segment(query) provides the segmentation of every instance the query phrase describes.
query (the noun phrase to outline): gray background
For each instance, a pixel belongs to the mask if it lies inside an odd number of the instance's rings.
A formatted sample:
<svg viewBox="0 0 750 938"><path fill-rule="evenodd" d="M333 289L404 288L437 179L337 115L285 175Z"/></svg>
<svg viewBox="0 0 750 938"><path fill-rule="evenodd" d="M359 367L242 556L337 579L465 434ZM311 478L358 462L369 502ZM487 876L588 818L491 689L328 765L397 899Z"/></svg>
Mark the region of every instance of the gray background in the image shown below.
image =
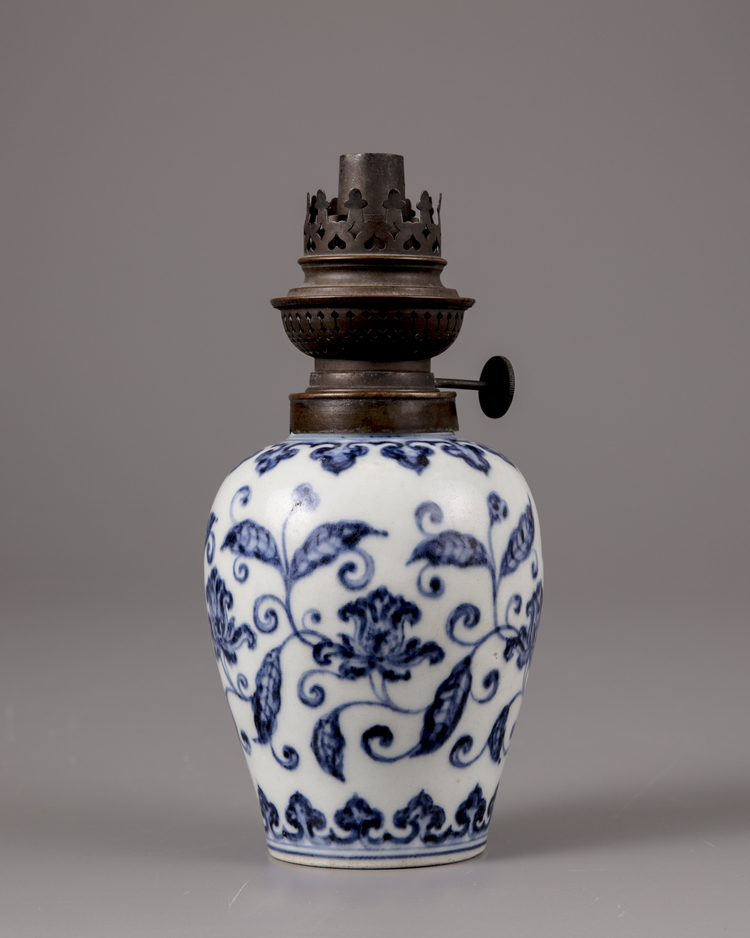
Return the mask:
<svg viewBox="0 0 750 938"><path fill-rule="evenodd" d="M557 936L746 934L750 859L748 444L750 320L750 5L745 2L552 2L393 2L4 2L0 4L2 493L0 681L0 936L38 936L383 935L499 934ZM542 630L529 691L483 859L432 870L354 873L298 869L266 858L257 808L215 671L203 605L201 552L206 515L221 478L245 455L287 434L287 393L305 388L310 365L288 342L268 299L298 284L305 191L335 191L338 154L370 150L404 154L408 194L443 191L445 283L477 299L458 344L434 364L442 376L475 377L489 353L505 353L516 366L519 392L500 424L484 420L470 392L460 392L461 434L501 449L520 466L535 493L543 531L547 577Z"/></svg>

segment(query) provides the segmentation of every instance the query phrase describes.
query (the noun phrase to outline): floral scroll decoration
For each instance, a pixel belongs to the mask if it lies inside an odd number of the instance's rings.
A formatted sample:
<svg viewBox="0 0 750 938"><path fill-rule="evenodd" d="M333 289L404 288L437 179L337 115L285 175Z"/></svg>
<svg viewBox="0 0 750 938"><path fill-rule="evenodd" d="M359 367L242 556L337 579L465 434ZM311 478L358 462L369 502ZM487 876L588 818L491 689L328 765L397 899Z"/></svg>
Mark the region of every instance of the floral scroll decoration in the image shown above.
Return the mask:
<svg viewBox="0 0 750 938"><path fill-rule="evenodd" d="M456 810L453 822L446 824L446 811L423 789L392 815L391 831L387 829L384 811L372 806L363 798L355 794L333 816L333 823L329 824L325 814L314 807L310 800L298 791L292 795L282 818L275 804L268 799L261 787L257 789L267 840L300 845L310 844L320 848L359 843L365 847L398 846L418 843L427 847L484 841L494 808L495 794L487 804L481 787L478 783Z"/></svg>
<svg viewBox="0 0 750 938"><path fill-rule="evenodd" d="M495 529L509 517L509 506L495 491L486 498L489 520L486 543L458 530L442 529L431 535L424 525L440 526L443 521L443 511L435 502L424 502L415 511L415 521L424 538L414 549L407 564L422 564L416 580L421 595L434 599L444 593L444 583L437 571L446 567L486 569L491 579L493 603L493 620L481 630L482 611L472 603L460 603L449 615L445 626L448 639L468 650L437 688L433 701L424 711L419 738L408 750L393 755L389 752L394 739L391 729L384 725L374 725L362 734L361 745L370 757L380 762L391 762L436 752L454 735L470 698L478 704L487 704L494 699L500 685L500 670L492 668L480 681L482 689L477 696L474 661L477 651L494 636L505 643L503 657L507 662L515 658L518 669L524 671L524 684L537 633L543 598L542 581L536 582L531 598L524 604L521 593L513 593L507 602L501 619L498 610L501 583L528 561L533 582L538 579L539 569L538 557L534 548L535 524L531 503L527 505L508 536L502 553L495 551ZM449 760L456 768L464 768L476 761L487 750L493 762L499 763L507 751L507 733L511 707L523 694L523 688L508 700L498 716L486 741L470 756L475 742L469 734L461 736L451 749Z"/></svg>
<svg viewBox="0 0 750 938"><path fill-rule="evenodd" d="M280 755L273 743L281 701L283 673L280 656L289 641L299 641L313 649L324 637L311 626L320 621L320 614L312 609L306 611L299 626L291 610L291 595L295 584L321 567L332 564L344 555L349 557L339 568L338 579L348 590L359 590L368 584L374 572L374 563L371 556L358 545L367 536L386 536L387 532L378 530L362 521L342 521L318 525L290 557L287 542L287 526L292 515L298 510L311 511L318 506L318 497L309 485L300 485L292 492L292 506L283 525L280 548L270 530L251 519L235 520L235 508L247 506L251 495L248 485L241 487L234 495L230 509L232 524L220 548L234 554L233 575L238 584L246 582L249 576L249 562L255 560L277 570L284 586L280 594L267 593L256 598L253 610L253 624L258 632L268 634L276 631L283 616L288 627L285 639L265 654L255 678L255 691L250 692L248 678L241 672L234 677L228 666L236 664L236 650L244 642L252 649L256 644L256 634L247 623L237 627L230 615L234 598L214 565L210 571L205 591L216 657L223 669L227 683L226 692L251 705L256 732L255 743L269 745L276 760L287 769L295 769L300 755L290 746L284 746ZM240 730L240 737L246 753L251 751L250 738L245 730Z"/></svg>
<svg viewBox="0 0 750 938"><path fill-rule="evenodd" d="M484 623L479 607L466 601L452 609L445 624L446 639L466 652L436 689L431 704L414 710L397 704L389 690L393 684L410 680L413 668L429 668L445 659L445 649L435 641L424 642L414 632L423 617L420 607L382 585L339 607L338 619L349 631L340 631L335 639L320 631L322 618L318 609L308 609L297 622L290 601L295 585L323 566L340 563L337 578L348 591L359 592L368 588L375 571L373 557L360 545L363 540L388 534L358 519L317 525L290 557L286 528L294 511L315 511L320 499L308 484L294 489L291 509L283 525L280 545L269 530L251 519L235 520L234 507L246 507L251 495L247 485L236 491L230 511L232 523L220 548L234 555L233 576L240 585L248 579L250 561L260 562L277 571L283 589L256 597L252 624L237 625L232 615L233 596L214 565L210 570L206 594L215 652L226 677L227 691L250 705L255 729L254 744L267 745L280 765L293 771L301 758L292 746L277 748L274 741L284 685L282 658L287 643L300 642L309 649L311 667L303 672L296 685L297 700L309 708L322 708L326 700L325 680L360 682L364 693L328 711L316 721L309 744L320 770L344 783L346 740L341 728L341 715L350 708L372 707L417 723L416 739L408 748L392 754L394 735L388 724L375 723L362 734L359 745L372 760L389 763L437 752L455 735L469 700L484 706L494 699L500 686L500 670L493 668L477 682L474 660L478 650L493 637L504 643L503 657L526 674L536 638L543 598L535 540L535 520L529 502L497 551L499 529L508 527L509 505L494 491L487 497L488 525L486 541L453 529L442 529L443 511L435 502L423 502L415 511L415 522L422 536L406 565L417 565L416 588L428 601L443 594L446 568L484 568L491 580L492 620ZM476 745L471 735L460 735L450 750L449 761L456 768L465 768L487 753L498 764L507 751L510 709L523 693L523 686L504 704L486 740ZM256 646L256 633L275 633L283 621L286 627L283 640L266 653L255 676L255 688L251 693L248 677L232 671L241 645ZM533 585L529 599L513 592L501 611L498 607L502 582L528 562ZM243 728L239 734L246 752L251 752L251 738ZM215 545L207 536L207 557L211 565ZM350 450L340 459L357 458ZM331 450L324 450L320 458L330 457Z"/></svg>

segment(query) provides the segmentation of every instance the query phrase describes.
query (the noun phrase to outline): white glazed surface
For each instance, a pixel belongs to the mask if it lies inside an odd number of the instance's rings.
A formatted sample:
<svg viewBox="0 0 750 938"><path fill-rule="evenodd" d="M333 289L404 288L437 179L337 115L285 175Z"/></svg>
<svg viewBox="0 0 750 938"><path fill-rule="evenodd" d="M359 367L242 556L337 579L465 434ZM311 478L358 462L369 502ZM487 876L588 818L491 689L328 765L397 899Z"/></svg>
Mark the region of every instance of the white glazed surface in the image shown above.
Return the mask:
<svg viewBox="0 0 750 938"><path fill-rule="evenodd" d="M261 805L271 855L304 864L351 867L394 867L445 863L474 856L484 848L495 794L524 689L542 604L542 555L536 508L523 476L505 458L484 447L457 440L452 434L376 437L296 434L243 461L222 484L211 511L204 554L209 614L219 671Z"/></svg>

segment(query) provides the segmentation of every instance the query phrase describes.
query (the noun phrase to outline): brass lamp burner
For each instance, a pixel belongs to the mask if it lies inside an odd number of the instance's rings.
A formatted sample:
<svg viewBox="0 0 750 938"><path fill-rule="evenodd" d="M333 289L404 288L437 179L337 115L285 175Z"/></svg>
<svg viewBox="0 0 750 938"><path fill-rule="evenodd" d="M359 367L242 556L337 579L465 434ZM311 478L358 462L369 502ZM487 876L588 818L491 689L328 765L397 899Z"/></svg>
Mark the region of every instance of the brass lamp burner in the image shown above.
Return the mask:
<svg viewBox="0 0 750 938"><path fill-rule="evenodd" d="M270 302L280 310L286 333L296 347L316 360L307 391L290 395L292 432L436 432L458 430L454 391L440 391L437 386L474 387L498 408L496 388L489 390L489 373L478 382L436 381L430 369L430 359L446 350L458 336L465 311L475 302L442 285L440 198L436 207L427 190L422 191L415 211L405 193L403 156L393 154L366 153L340 156L338 195L329 202L323 189L308 197L304 229L304 255L299 261L305 276L303 285ZM491 376L500 375L506 397L512 397L512 368L496 364Z"/></svg>

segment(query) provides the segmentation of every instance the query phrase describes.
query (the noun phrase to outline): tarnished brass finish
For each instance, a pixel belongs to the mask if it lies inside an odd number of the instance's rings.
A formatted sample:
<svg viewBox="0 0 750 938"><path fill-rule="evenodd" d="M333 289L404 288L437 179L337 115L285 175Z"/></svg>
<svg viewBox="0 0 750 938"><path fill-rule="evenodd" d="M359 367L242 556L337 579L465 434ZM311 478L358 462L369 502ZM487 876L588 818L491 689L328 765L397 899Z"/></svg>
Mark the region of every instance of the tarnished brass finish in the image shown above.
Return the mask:
<svg viewBox="0 0 750 938"><path fill-rule="evenodd" d="M310 376L310 384L305 392L291 395L291 424L296 432L316 432L407 433L456 431L458 427L454 392L438 391L428 360L386 363L328 360L317 360L315 370Z"/></svg>
<svg viewBox="0 0 750 938"><path fill-rule="evenodd" d="M282 320L288 337L299 350L318 358L348 359L385 362L407 358L431 358L446 350L456 338L463 324L464 310L460 308L447 309L421 308L415 304L407 307L377 306L370 303L366 307L346 306L330 308L310 307L282 309Z"/></svg>
<svg viewBox="0 0 750 938"><path fill-rule="evenodd" d="M419 298L434 300L438 304L457 300L463 309L473 305L474 300L460 298L456 290L444 287L441 282L441 273L447 262L440 257L396 256L383 254L378 256L350 254L341 256L303 257L298 262L305 276L303 286L289 290L287 297L270 301L277 307L295 305L295 301L302 300L307 304L314 298L346 297Z"/></svg>
<svg viewBox="0 0 750 938"><path fill-rule="evenodd" d="M338 195L329 201L322 189L307 198L307 208L304 228L304 252L308 255L341 257L348 254L395 255L439 257L441 249L440 198L436 207L427 191L423 190L415 209L405 194L403 157L395 154L363 153L340 156Z"/></svg>
<svg viewBox="0 0 750 938"><path fill-rule="evenodd" d="M457 431L458 424L454 392L413 392L400 394L395 390L371 389L355 391L304 392L290 395L290 421L293 432L387 433L417 433Z"/></svg>
<svg viewBox="0 0 750 938"><path fill-rule="evenodd" d="M304 283L270 302L280 311L285 331L296 348L315 359L316 365L306 392L290 395L292 432L433 432L458 430L454 392L438 391L429 360L447 349L459 335L465 312L475 302L442 285L441 274L446 262L440 255L442 242L440 211L442 196L436 204L424 189L414 209L405 195L403 157L395 154L364 153L340 156L338 195L329 201L323 189L308 197L304 228L304 256L298 261L304 273ZM453 386L476 386L487 400L494 395L483 373L482 382L457 383Z"/></svg>
<svg viewBox="0 0 750 938"><path fill-rule="evenodd" d="M439 277L446 261L439 257L395 256L390 255L368 256L351 254L331 257L303 257L299 261L305 276L304 285L289 291L288 296L270 301L280 311L286 334L298 349L311 356L380 361L418 357L432 357L446 350L455 340L463 322L464 311L474 304L474 299L460 297L457 291L443 286Z"/></svg>

